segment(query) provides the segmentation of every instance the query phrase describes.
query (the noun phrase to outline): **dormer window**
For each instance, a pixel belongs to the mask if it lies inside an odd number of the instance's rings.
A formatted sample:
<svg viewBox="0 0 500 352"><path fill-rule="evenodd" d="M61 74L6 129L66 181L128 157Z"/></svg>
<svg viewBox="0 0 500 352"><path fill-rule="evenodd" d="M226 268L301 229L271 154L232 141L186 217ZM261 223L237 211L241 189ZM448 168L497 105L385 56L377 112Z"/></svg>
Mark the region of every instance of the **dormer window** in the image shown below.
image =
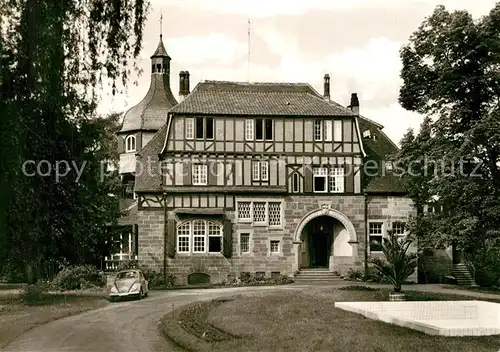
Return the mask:
<svg viewBox="0 0 500 352"><path fill-rule="evenodd" d="M368 139L372 138L371 137L371 132L370 130L367 130L363 131L363 138Z"/></svg>
<svg viewBox="0 0 500 352"><path fill-rule="evenodd" d="M134 135L131 135L127 137L125 141L126 147L126 152L135 152L136 150L136 139Z"/></svg>

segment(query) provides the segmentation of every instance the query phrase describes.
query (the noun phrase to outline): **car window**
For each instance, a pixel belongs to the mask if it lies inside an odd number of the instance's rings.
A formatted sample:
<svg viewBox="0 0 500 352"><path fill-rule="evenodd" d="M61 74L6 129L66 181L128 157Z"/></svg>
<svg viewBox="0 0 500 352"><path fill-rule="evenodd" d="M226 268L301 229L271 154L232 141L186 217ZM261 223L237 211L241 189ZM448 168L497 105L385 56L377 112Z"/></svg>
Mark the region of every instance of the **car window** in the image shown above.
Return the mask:
<svg viewBox="0 0 500 352"><path fill-rule="evenodd" d="M139 273L131 271L129 272L122 272L117 274L117 278L118 280L123 279L137 278Z"/></svg>

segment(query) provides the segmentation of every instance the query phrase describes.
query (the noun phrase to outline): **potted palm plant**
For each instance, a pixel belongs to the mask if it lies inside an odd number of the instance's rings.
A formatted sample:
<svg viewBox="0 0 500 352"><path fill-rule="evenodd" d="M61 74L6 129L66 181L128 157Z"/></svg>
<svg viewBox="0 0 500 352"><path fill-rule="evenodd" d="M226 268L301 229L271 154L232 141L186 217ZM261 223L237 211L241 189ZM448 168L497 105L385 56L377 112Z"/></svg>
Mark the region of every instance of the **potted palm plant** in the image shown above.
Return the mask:
<svg viewBox="0 0 500 352"><path fill-rule="evenodd" d="M408 249L412 242L410 239L406 238L399 240L390 234L390 239L384 239L382 246L382 251L385 257L386 258L373 258L371 261L372 267L392 283L394 292L389 294L389 301L402 301L406 300L406 296L402 291L402 285L409 276L413 274L417 266L417 253L408 253Z"/></svg>

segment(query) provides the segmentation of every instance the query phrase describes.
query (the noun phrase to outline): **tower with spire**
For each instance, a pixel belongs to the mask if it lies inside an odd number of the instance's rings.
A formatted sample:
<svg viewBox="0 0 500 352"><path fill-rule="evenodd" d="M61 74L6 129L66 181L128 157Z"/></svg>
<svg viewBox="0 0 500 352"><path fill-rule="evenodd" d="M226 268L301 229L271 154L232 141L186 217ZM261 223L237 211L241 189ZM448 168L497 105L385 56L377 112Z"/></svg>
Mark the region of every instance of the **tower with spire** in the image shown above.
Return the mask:
<svg viewBox="0 0 500 352"><path fill-rule="evenodd" d="M151 58L151 77L149 89L145 96L139 103L128 110L124 116L122 126L118 134L122 141L124 146L121 151L120 158L120 172L125 190L126 198L131 198L133 195L133 184L136 165L135 160L135 154L139 151L151 140L153 136L167 121L168 115L168 111L178 103L171 90L170 83L170 63L171 59L166 50L163 41L161 33L160 38L156 49Z"/></svg>

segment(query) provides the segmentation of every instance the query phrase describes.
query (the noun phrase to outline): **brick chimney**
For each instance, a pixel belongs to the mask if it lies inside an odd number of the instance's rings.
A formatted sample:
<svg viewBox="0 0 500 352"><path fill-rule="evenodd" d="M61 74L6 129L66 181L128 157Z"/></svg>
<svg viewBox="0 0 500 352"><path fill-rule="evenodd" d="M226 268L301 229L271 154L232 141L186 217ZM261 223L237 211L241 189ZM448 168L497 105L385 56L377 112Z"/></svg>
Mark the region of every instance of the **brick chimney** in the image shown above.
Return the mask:
<svg viewBox="0 0 500 352"><path fill-rule="evenodd" d="M179 87L179 102L183 100L190 92L190 82L189 77L190 75L188 71L181 71L179 74L180 78Z"/></svg>
<svg viewBox="0 0 500 352"><path fill-rule="evenodd" d="M354 113L359 114L359 102L358 98L357 93L352 93L349 107Z"/></svg>
<svg viewBox="0 0 500 352"><path fill-rule="evenodd" d="M324 93L323 95L324 99L329 101L330 99L330 78L329 74L325 74L324 79Z"/></svg>

